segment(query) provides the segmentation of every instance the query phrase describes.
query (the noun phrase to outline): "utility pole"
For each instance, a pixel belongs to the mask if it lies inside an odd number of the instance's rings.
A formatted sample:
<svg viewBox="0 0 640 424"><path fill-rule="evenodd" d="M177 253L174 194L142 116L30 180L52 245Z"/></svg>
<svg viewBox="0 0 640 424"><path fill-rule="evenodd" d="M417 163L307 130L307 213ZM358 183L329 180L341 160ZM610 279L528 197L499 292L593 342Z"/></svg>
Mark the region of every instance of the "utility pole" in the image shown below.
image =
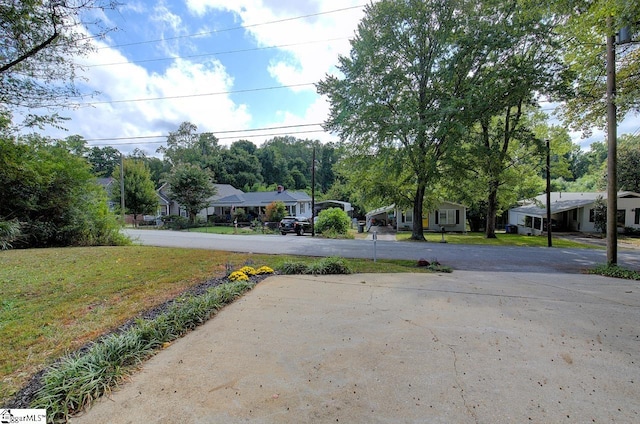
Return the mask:
<svg viewBox="0 0 640 424"><path fill-rule="evenodd" d="M120 180L121 202L121 213L122 223L124 226L125 222L125 202L124 179L124 157L122 153L120 153Z"/></svg>
<svg viewBox="0 0 640 424"><path fill-rule="evenodd" d="M315 144L313 147L312 160L312 191L311 214L311 221L312 237L315 237L315 225L314 221L315 215L315 173L316 151Z"/></svg>
<svg viewBox="0 0 640 424"><path fill-rule="evenodd" d="M613 29L612 19L610 16L607 20L607 25L609 32L607 36L607 63L606 67L607 79L607 91L606 95L607 107L607 143L608 147L607 166L607 221L606 230L607 262L610 266L617 264L617 149L617 123L615 97L616 95L616 74L615 61L616 53L615 49L616 35Z"/></svg>
<svg viewBox="0 0 640 424"><path fill-rule="evenodd" d="M547 237L548 247L552 247L552 235L551 200L551 195L550 162L550 142L547 138L546 143L546 148L547 152L546 159L546 201L547 223Z"/></svg>
<svg viewBox="0 0 640 424"><path fill-rule="evenodd" d="M617 227L617 139L616 90L616 44L625 44L632 41L632 33L630 27L624 27L619 30L617 42L612 17L607 17L607 28L609 32L607 36L607 63L606 67L607 79L607 91L606 95L607 105L607 143L608 147L607 168L607 262L610 266L617 264L617 242L618 238Z"/></svg>

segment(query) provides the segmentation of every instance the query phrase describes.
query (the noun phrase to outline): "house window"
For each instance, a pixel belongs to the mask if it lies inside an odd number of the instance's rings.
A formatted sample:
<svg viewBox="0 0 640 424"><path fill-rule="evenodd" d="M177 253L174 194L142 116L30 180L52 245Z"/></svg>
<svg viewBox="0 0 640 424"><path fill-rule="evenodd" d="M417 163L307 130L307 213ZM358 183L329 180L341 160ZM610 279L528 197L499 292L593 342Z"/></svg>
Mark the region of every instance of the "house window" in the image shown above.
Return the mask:
<svg viewBox="0 0 640 424"><path fill-rule="evenodd" d="M623 210L618 209L620 210L617 210L617 225L620 226L624 227L626 220L626 210L622 209Z"/></svg>
<svg viewBox="0 0 640 424"><path fill-rule="evenodd" d="M444 209L436 211L436 224L443 225L454 225L459 223L459 211L452 209Z"/></svg>
<svg viewBox="0 0 640 424"><path fill-rule="evenodd" d="M532 228L533 224L533 219L532 217L527 215L526 217L525 215L525 220L524 225L525 227Z"/></svg>
<svg viewBox="0 0 640 424"><path fill-rule="evenodd" d="M636 208L635 211L635 213L634 224L639 225L640 223L640 208Z"/></svg>
<svg viewBox="0 0 640 424"><path fill-rule="evenodd" d="M589 222L595 222L595 211L594 209L590 209L589 212Z"/></svg>
<svg viewBox="0 0 640 424"><path fill-rule="evenodd" d="M301 203L299 204L300 214L304 214L305 212L305 203Z"/></svg>
<svg viewBox="0 0 640 424"><path fill-rule="evenodd" d="M534 217L534 223L533 228L538 230L542 230L542 221L540 217Z"/></svg>

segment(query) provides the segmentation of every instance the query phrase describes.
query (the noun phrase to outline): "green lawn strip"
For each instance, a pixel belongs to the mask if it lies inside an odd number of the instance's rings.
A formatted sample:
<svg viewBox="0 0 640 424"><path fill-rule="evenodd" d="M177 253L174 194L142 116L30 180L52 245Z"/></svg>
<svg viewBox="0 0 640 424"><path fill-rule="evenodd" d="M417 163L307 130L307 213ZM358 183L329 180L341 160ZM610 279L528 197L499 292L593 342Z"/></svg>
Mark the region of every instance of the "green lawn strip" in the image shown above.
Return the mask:
<svg viewBox="0 0 640 424"><path fill-rule="evenodd" d="M248 227L241 227L235 228L232 226L209 226L207 227L203 227L191 228L183 231L191 232L195 232L215 234L227 234L250 235L255 235L261 233Z"/></svg>
<svg viewBox="0 0 640 424"><path fill-rule="evenodd" d="M465 234L457 233L445 233L444 239L447 243L458 244L471 244L501 246L522 246L547 247L547 236L531 236L515 234L497 234L497 238L493 239L486 238L484 233L473 232L469 232ZM555 237L551 239L553 247L564 248L584 248L601 249L601 247L593 245ZM441 242L443 238L442 233L424 233L425 237L428 242ZM408 241L411 236L411 232L399 232L397 235L397 241Z"/></svg>

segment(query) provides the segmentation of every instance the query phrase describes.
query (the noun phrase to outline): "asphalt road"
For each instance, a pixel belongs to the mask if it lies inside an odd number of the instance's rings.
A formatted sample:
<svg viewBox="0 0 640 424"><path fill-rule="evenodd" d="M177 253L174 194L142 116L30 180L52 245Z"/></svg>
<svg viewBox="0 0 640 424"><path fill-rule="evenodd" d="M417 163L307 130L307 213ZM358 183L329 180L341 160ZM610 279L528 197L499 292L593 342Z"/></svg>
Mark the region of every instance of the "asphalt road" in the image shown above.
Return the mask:
<svg viewBox="0 0 640 424"><path fill-rule="evenodd" d="M143 245L208 249L248 253L283 254L324 257L333 256L352 258L400 259L417 260L423 258L429 261L438 260L441 264L449 266L456 270L557 273L578 273L595 265L606 263L606 251L599 249L575 249L536 247L510 247L437 243L420 243L412 242L357 240L335 240L289 235L226 235L158 230L146 230L126 229L126 233L135 241ZM640 270L640 252L636 250L628 250L618 249L618 264L631 269Z"/></svg>

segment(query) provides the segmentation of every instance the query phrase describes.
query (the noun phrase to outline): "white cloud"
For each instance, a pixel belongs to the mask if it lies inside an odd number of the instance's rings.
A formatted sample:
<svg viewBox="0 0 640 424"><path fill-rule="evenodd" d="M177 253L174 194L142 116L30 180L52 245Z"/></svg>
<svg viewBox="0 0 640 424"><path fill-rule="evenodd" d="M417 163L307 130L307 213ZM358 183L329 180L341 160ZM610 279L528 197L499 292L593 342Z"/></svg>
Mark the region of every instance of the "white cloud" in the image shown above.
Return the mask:
<svg viewBox="0 0 640 424"><path fill-rule="evenodd" d="M181 122L188 121L198 126L199 130L213 132L247 127L252 119L246 105L233 103L228 94L202 95L212 93L227 93L232 89L233 80L219 61L211 59L201 63L193 63L187 60L177 59L162 72L150 72L141 66L131 63L116 49L103 48L87 59L86 66L109 63L125 63L117 65L89 67L85 75L88 79L86 90L96 90L104 92L92 101L93 105L73 112L73 133L77 133L90 140L112 137L134 137L156 135L165 135L170 131L177 129ZM152 153L159 144L146 146L147 153ZM136 145L126 145L121 148L126 151L132 150ZM70 134L58 132L54 137L65 137ZM162 100L142 100L161 97ZM112 145L120 143L113 140Z"/></svg>

